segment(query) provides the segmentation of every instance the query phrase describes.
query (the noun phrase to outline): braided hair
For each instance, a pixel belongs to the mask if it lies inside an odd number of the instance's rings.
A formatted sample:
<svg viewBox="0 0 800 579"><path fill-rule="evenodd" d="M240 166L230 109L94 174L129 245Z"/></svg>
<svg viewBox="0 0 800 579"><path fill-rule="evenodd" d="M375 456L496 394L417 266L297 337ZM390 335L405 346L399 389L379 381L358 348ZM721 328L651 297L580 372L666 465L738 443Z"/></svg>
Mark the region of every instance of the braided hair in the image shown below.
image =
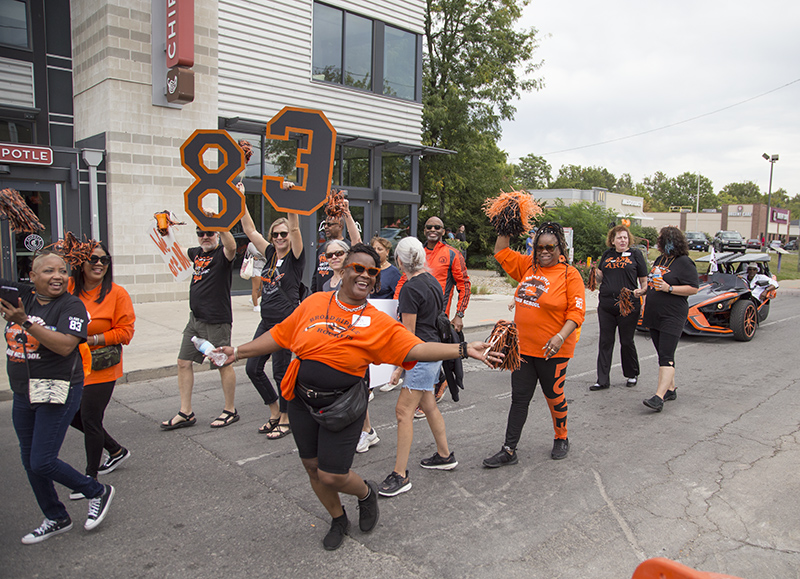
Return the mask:
<svg viewBox="0 0 800 579"><path fill-rule="evenodd" d="M567 246L563 228L558 222L549 221L541 224L537 230L533 242L533 252L532 256L533 262L533 268L535 271L538 267L537 261L538 255L538 243L541 236L545 234L550 234L556 236L557 245L562 256L566 257L567 253Z"/></svg>

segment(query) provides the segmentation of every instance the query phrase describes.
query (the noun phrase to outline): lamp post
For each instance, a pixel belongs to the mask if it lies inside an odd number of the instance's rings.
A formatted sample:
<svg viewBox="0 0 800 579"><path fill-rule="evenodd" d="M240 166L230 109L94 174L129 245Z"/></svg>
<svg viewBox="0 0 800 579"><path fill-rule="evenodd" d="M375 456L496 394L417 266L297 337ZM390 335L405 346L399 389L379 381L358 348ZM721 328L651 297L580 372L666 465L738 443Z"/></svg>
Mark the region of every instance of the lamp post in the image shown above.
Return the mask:
<svg viewBox="0 0 800 579"><path fill-rule="evenodd" d="M770 175L768 193L767 224L766 222L765 242L768 244L769 229L771 217L771 191L774 163L779 160L779 154L774 154L770 155L765 153L761 156L770 163Z"/></svg>
<svg viewBox="0 0 800 579"><path fill-rule="evenodd" d="M695 230L699 232L699 209L700 187L700 174L698 170L697 177L697 188L696 211L696 219Z"/></svg>

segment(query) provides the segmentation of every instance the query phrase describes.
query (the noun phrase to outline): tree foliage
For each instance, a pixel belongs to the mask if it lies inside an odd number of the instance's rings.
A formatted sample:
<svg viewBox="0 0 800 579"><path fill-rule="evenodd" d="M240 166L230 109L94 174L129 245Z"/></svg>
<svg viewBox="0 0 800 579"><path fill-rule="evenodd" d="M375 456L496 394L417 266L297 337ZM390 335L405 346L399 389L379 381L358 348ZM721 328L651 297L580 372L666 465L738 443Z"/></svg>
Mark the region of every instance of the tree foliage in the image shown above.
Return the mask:
<svg viewBox="0 0 800 579"><path fill-rule="evenodd" d="M514 166L514 182L516 187L520 189L543 189L548 188L552 179L551 174L552 168L550 164L542 157L530 154L520 159L520 163Z"/></svg>
<svg viewBox="0 0 800 579"><path fill-rule="evenodd" d="M556 189L576 189L587 190L596 187L601 187L609 190L613 190L617 182L617 178L606 169L601 167L582 167L579 165L564 165L559 170L558 177L551 183L549 188Z"/></svg>
<svg viewBox="0 0 800 579"><path fill-rule="evenodd" d="M561 200L557 200L556 205L545 212L541 221L553 220L559 223L564 227L572 227L573 234L574 260L585 261L588 256L598 258L606 248L605 242L608 231L617 220L616 211L605 208L597 204L585 201L565 205Z"/></svg>

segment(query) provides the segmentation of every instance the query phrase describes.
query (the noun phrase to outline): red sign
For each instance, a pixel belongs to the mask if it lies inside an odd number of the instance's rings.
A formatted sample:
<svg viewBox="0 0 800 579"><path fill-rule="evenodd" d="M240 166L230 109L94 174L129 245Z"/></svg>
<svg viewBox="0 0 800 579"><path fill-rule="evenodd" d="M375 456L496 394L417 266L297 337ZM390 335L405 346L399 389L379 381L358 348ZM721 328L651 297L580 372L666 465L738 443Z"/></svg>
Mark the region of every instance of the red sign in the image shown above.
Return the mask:
<svg viewBox="0 0 800 579"><path fill-rule="evenodd" d="M192 67L194 63L194 0L166 0L166 39L167 69L177 66Z"/></svg>
<svg viewBox="0 0 800 579"><path fill-rule="evenodd" d="M774 223L778 223L783 224L788 223L790 215L790 211L787 209L772 208L772 216L771 221Z"/></svg>
<svg viewBox="0 0 800 579"><path fill-rule="evenodd" d="M24 145L7 143L0 143L0 163L7 163L50 166L53 162L53 152L51 148L28 145Z"/></svg>

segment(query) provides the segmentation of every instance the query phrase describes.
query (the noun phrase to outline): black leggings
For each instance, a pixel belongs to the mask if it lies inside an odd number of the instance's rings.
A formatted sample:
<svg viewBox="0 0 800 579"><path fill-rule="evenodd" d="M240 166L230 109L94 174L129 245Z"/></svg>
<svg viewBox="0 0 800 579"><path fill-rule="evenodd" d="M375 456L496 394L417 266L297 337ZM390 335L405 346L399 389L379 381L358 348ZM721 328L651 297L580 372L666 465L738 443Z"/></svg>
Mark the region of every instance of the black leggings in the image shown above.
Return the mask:
<svg viewBox="0 0 800 579"><path fill-rule="evenodd" d="M508 416L507 428L505 438L505 446L512 450L516 449L527 417L530 403L533 397L537 382L540 383L550 409L556 439L567 439L567 415L568 407L564 392L565 377L569 358L552 358L548 360L522 355L523 361L519 370L515 370L512 374L512 401Z"/></svg>
<svg viewBox="0 0 800 579"><path fill-rule="evenodd" d="M280 393L280 384L291 361L292 354L290 350L280 349L272 354L272 365L273 377L276 383L277 389L271 383L264 370L266 362L270 359L270 354L248 359L246 363L246 373L262 398L265 404L269 405L279 400L280 412L287 413L287 402ZM267 322L262 319L256 331L253 339L256 339L271 329L275 324Z"/></svg>
<svg viewBox="0 0 800 579"><path fill-rule="evenodd" d="M87 458L86 475L96 479L104 448L111 455L117 454L122 450L122 446L106 432L103 425L104 413L113 393L115 381L107 382L88 385L84 387L80 408L72 419L71 426L84 433L85 450Z"/></svg>
<svg viewBox="0 0 800 579"><path fill-rule="evenodd" d="M626 316L621 316L617 305L601 302L597 310L599 326L599 338L597 364L597 383L606 386L610 384L610 369L613 358L617 329L619 333L620 350L623 374L626 378L637 378L640 372L638 357L634 339L640 308L636 307L634 311Z"/></svg>
<svg viewBox="0 0 800 579"><path fill-rule="evenodd" d="M680 335L667 334L651 328L649 330L651 339L658 355L659 366L675 367L674 355L680 339Z"/></svg>

